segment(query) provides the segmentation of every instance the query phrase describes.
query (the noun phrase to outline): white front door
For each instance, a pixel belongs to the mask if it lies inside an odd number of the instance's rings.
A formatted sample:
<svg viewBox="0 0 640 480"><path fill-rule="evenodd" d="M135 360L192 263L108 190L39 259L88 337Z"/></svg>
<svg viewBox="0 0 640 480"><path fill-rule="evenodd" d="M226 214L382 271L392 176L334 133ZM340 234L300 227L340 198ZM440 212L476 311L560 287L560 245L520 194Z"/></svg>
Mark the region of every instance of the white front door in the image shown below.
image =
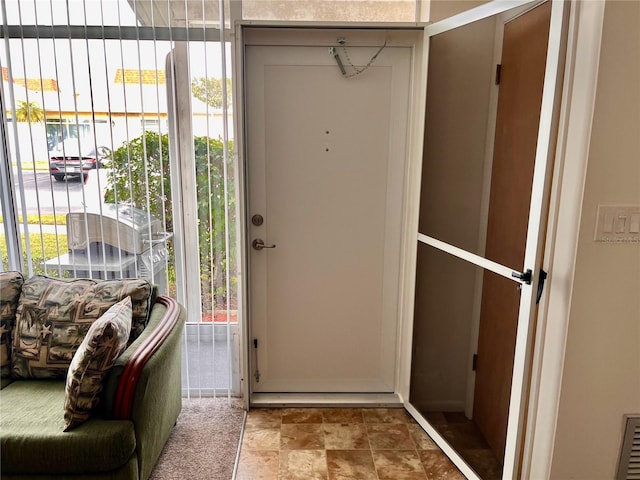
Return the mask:
<svg viewBox="0 0 640 480"><path fill-rule="evenodd" d="M268 248L257 249L250 244L250 320L252 352L252 391L257 392L393 392L395 384L399 273L411 53L410 48L385 47L367 70L351 78L344 77L327 47L269 46L246 46L246 115L247 135L249 244L261 240ZM349 47L346 53L338 47L342 62L352 72L349 62L363 68L380 47Z"/></svg>

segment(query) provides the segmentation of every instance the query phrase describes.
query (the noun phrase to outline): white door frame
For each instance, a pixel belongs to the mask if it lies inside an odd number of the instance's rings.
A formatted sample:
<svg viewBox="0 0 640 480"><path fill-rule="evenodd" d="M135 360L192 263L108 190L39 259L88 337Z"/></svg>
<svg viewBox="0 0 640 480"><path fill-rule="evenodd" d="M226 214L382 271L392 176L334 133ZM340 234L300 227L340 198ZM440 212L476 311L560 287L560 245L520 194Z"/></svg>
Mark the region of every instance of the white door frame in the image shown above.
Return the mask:
<svg viewBox="0 0 640 480"><path fill-rule="evenodd" d="M571 1L566 65L551 194L544 260L545 268L549 273L546 290L539 305L538 324L532 361L531 390L526 432L523 449L522 478L550 478L556 427L557 423L569 317L575 269L579 230L595 101L605 2Z"/></svg>
<svg viewBox="0 0 640 480"><path fill-rule="evenodd" d="M236 75L237 87L243 94L235 96L238 115L237 132L242 132L241 138L236 140L238 148L239 162L242 166L242 190L241 197L244 204L242 210L243 218L241 222L242 264L248 265L249 255L247 197L248 199L246 145L245 82L242 78L245 74L245 45L276 45L325 46L335 43L338 36L352 36L354 25L350 24L348 30L337 27L327 28L327 24L299 24L284 22L261 24L248 22L237 26L236 65L241 66L241 71ZM409 180L414 157L421 157L424 115L424 77L423 31L415 24L394 24L392 28L366 25L355 25L360 35L351 46L379 46L382 38L387 37L387 46L411 47L411 89L409 93L409 103L410 107L407 137L407 158L404 175ZM270 403L307 404L320 402L346 404L402 404L397 395L341 395L337 401L335 396L273 395L265 401L262 395L253 395L250 386L250 368L253 358L249 323L250 313L249 299L245 297L243 304L244 317L242 343L246 348L244 356L243 393L247 404ZM403 226L409 217L408 210L416 208L415 203L409 200L406 187L403 193ZM407 241L406 232L403 227L400 255L402 267L406 254L404 246L411 243ZM398 297L402 298L404 276L401 271ZM399 373L402 369L397 358L395 375L397 388ZM249 292L248 273L243 280L244 291ZM398 316L400 324L405 315L399 310ZM398 334L397 348L401 346L401 335Z"/></svg>

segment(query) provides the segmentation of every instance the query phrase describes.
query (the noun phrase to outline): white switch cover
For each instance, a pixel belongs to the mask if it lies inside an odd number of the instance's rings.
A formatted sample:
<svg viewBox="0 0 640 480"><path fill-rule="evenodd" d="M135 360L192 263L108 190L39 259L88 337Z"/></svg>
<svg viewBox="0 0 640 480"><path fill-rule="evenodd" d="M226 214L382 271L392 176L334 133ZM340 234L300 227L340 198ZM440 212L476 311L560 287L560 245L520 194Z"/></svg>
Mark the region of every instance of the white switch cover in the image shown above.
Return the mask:
<svg viewBox="0 0 640 480"><path fill-rule="evenodd" d="M640 213L636 213L631 215L630 219L629 232L632 233L640 233Z"/></svg>
<svg viewBox="0 0 640 480"><path fill-rule="evenodd" d="M623 205L599 205L597 215L595 237L595 241L610 243L640 243L640 205L635 206Z"/></svg>

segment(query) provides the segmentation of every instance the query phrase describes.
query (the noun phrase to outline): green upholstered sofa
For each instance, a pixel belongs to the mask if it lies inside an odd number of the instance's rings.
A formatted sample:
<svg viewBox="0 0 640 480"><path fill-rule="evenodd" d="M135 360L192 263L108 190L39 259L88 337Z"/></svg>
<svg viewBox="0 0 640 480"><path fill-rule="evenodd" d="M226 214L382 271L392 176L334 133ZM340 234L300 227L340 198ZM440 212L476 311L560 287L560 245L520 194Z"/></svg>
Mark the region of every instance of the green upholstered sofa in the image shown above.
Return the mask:
<svg viewBox="0 0 640 480"><path fill-rule="evenodd" d="M89 419L70 431L64 431L63 408L65 401L65 379L27 378L10 378L4 368L0 396L0 473L2 479L28 479L32 480L56 478L75 479L147 479L151 472L174 426L181 408L181 339L185 316L183 308L174 300L168 297L151 295L144 328L119 356L104 378L98 406ZM0 289L0 330L3 336L2 357L11 356L10 348L4 340L13 325L10 317L11 313Z"/></svg>

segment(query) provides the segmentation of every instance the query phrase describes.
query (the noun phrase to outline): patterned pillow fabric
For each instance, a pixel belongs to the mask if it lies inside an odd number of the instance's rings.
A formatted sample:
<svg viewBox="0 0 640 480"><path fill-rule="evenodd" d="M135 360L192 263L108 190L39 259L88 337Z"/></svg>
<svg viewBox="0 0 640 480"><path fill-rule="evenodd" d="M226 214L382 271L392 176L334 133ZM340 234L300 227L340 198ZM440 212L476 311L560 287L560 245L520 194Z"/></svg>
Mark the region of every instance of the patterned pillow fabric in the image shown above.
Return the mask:
<svg viewBox="0 0 640 480"><path fill-rule="evenodd" d="M102 281L86 279L63 280L42 276L34 276L24 282L16 314L16 323L13 331L11 363L12 368L11 373L13 378L66 378L68 367L77 349L93 322L103 315L110 307L127 297L131 297L133 317L129 343L133 341L145 327L151 305L151 285L147 280L141 279L106 280Z"/></svg>
<svg viewBox="0 0 640 480"><path fill-rule="evenodd" d="M11 376L11 333L14 326L17 307L20 294L24 279L20 272L0 272L0 378L7 378Z"/></svg>
<svg viewBox="0 0 640 480"><path fill-rule="evenodd" d="M103 315L91 325L86 335L72 359L67 375L64 408L65 431L69 431L87 420L99 402L103 384L103 379L117 358L126 348L130 332L132 319L132 306L130 296L114 305Z"/></svg>

